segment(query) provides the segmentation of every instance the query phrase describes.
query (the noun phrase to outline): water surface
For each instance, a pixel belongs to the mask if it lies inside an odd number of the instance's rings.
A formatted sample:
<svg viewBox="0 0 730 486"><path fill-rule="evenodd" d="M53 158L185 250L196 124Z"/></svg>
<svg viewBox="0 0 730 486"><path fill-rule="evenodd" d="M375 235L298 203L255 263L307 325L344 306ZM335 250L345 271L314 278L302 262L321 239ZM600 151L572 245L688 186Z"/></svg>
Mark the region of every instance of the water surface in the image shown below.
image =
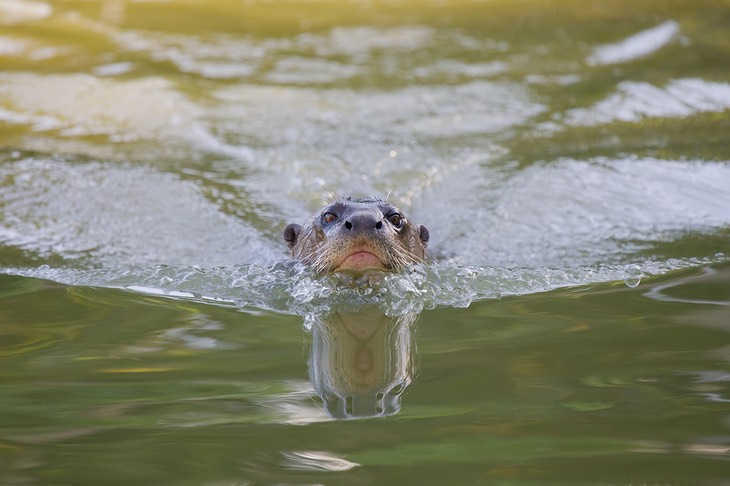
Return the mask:
<svg viewBox="0 0 730 486"><path fill-rule="evenodd" d="M720 0L643 2L412 2L38 1L1 0L0 7L0 461L1 484L466 484L726 484L730 451L728 324L730 320L730 90L728 5ZM281 230L289 222L301 222L332 196L389 195L413 220L430 228L432 262L364 287L288 270Z"/></svg>

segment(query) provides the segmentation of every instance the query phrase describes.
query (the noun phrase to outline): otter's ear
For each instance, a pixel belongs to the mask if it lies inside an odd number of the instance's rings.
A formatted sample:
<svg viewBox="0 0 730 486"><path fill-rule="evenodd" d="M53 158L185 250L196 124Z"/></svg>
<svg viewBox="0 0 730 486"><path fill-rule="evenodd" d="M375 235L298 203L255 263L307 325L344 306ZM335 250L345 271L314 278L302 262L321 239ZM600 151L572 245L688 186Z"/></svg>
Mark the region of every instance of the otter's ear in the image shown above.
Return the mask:
<svg viewBox="0 0 730 486"><path fill-rule="evenodd" d="M302 226L297 224L289 224L284 228L283 235L285 240L289 248L293 249L297 242L300 232L301 234Z"/></svg>
<svg viewBox="0 0 730 486"><path fill-rule="evenodd" d="M425 248L430 238L430 234L428 229L424 225L420 225L419 228L419 234L423 247Z"/></svg>

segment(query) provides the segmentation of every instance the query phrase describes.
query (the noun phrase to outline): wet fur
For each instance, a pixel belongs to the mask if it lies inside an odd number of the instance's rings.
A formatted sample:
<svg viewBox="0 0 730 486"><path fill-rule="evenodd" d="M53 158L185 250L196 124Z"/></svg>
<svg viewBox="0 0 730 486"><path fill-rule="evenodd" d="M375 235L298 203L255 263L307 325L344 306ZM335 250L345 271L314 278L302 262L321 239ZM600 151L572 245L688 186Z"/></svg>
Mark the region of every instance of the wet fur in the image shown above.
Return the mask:
<svg viewBox="0 0 730 486"><path fill-rule="evenodd" d="M344 198L330 204L311 217L304 225L290 224L284 229L284 237L292 253L293 258L309 266L316 272L321 273L335 271L348 256L357 251L367 251L376 255L383 263L386 270L398 270L412 264L424 262L429 233L425 226L411 224L394 205L377 198L364 198L360 199ZM366 212L384 223L380 229L366 234L352 234L342 229L349 211ZM341 221L326 228L322 221L322 216L327 212L340 212L343 216ZM396 228L385 216L396 213L402 216L402 228Z"/></svg>

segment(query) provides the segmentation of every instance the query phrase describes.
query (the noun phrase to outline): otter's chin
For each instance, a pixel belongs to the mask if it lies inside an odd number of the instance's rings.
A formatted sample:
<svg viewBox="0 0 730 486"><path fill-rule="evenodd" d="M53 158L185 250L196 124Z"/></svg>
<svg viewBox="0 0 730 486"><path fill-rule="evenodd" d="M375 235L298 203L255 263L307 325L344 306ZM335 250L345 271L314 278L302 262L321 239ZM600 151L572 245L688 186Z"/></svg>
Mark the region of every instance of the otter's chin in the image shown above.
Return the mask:
<svg viewBox="0 0 730 486"><path fill-rule="evenodd" d="M386 270L386 267L382 260L375 254L365 251L357 251L347 256L337 267L335 271L355 272L359 273L370 270Z"/></svg>

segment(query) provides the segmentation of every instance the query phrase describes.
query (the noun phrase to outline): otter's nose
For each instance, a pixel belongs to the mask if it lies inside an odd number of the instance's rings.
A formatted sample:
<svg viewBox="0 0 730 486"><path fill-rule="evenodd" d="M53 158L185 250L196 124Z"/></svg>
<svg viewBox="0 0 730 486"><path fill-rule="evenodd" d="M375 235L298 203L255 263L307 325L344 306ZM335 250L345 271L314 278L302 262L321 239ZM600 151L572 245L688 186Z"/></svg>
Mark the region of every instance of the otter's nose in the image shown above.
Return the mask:
<svg viewBox="0 0 730 486"><path fill-rule="evenodd" d="M366 233L382 229L383 224L381 219L377 217L377 215L371 212L360 212L352 215L345 221L344 225L346 229L356 233Z"/></svg>

